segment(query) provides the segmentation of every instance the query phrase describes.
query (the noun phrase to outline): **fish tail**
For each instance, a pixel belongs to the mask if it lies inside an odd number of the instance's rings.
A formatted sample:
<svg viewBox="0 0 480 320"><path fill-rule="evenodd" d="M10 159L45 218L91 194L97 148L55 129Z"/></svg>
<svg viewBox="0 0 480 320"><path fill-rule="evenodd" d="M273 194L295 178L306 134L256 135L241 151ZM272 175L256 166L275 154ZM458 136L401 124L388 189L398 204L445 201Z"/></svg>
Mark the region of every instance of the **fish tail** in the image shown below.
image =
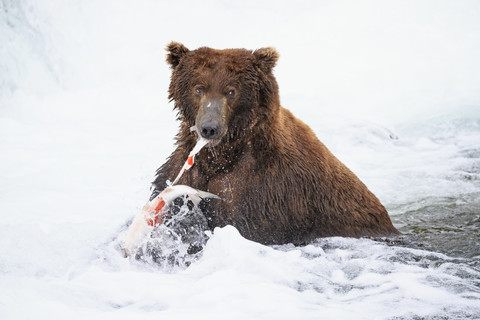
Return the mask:
<svg viewBox="0 0 480 320"><path fill-rule="evenodd" d="M188 195L191 201L196 205L198 205L202 199L209 198L221 199L220 198L220 197L216 195L205 191L198 190L197 189L195 193L189 193Z"/></svg>

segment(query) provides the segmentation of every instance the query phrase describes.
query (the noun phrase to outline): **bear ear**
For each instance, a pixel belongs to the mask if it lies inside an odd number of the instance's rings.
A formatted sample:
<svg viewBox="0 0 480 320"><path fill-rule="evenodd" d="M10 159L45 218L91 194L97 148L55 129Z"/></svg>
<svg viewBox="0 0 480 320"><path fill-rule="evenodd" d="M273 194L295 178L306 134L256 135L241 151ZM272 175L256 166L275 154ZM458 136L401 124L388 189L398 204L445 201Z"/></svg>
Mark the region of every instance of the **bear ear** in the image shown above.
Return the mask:
<svg viewBox="0 0 480 320"><path fill-rule="evenodd" d="M266 48L261 48L254 51L253 54L255 57L261 69L266 73L270 73L275 66L277 61L279 57L279 55L275 48L271 47L264 47Z"/></svg>
<svg viewBox="0 0 480 320"><path fill-rule="evenodd" d="M168 44L166 49L168 53L167 56L167 62L172 66L170 67L175 68L180 62L180 61L185 54L189 52L189 49L184 46L183 44L176 42L172 42Z"/></svg>

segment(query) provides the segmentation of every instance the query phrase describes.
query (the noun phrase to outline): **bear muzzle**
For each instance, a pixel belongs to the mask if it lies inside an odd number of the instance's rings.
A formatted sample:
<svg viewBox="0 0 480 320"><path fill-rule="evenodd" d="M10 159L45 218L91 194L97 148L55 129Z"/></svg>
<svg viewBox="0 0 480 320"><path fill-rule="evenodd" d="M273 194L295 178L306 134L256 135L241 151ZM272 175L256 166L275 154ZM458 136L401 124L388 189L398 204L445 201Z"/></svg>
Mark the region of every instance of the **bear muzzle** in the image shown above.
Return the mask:
<svg viewBox="0 0 480 320"><path fill-rule="evenodd" d="M205 99L200 108L197 114L196 120L196 124L197 132L200 136L210 141L210 145L215 145L219 143L222 138L226 133L225 112L224 103L226 102L221 98L216 99Z"/></svg>

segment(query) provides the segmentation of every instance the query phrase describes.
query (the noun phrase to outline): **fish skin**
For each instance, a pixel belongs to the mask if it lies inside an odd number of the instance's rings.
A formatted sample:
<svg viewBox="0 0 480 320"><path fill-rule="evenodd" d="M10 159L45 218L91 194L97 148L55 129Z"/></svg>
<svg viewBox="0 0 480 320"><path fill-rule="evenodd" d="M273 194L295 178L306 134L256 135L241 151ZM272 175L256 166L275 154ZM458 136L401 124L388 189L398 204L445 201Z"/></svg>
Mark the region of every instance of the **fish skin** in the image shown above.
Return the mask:
<svg viewBox="0 0 480 320"><path fill-rule="evenodd" d="M202 148L209 143L209 140L203 138L199 138L201 139L198 139L196 144L188 156L187 159L182 168L173 182L172 185L175 185L180 179L184 172L188 171L192 166L193 166L194 162L195 155L199 153Z"/></svg>
<svg viewBox="0 0 480 320"><path fill-rule="evenodd" d="M217 195L204 191L193 188L189 186L183 185L174 185L168 187L156 197L162 197L167 205L180 196L184 195L188 195L191 201L196 205L204 198L212 198L221 199Z"/></svg>
<svg viewBox="0 0 480 320"><path fill-rule="evenodd" d="M209 198L221 199L217 195L190 187L185 185L175 185L165 188L160 194L145 205L142 210L134 219L132 223L123 235L121 242L126 258L138 250L139 245L142 241L155 227L154 225L150 225L149 223L164 207L157 208L157 204L164 202L167 207L177 198L183 195L187 195L192 202L196 205L198 205L202 199Z"/></svg>

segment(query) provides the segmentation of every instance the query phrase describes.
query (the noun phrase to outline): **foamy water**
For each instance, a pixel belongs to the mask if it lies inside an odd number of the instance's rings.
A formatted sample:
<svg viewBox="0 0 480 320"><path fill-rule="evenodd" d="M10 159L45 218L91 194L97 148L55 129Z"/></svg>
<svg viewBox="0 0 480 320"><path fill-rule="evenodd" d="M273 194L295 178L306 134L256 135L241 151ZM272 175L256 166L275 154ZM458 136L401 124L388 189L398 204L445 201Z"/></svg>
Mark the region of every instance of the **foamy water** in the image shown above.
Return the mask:
<svg viewBox="0 0 480 320"><path fill-rule="evenodd" d="M0 8L0 319L62 318L113 319L171 318L248 319L480 319L480 180L480 33L480 10L476 1L376 2L231 2L211 1L174 4L157 1L79 1L74 3L26 1L1 1ZM395 225L406 235L397 239L365 239L325 238L303 247L284 246L268 247L246 240L231 226L215 229L202 253L181 261L183 247L167 236L165 243L178 262L158 264L148 259L122 258L115 238L147 200L154 172L172 151L177 124L166 94L170 73L164 59L164 46L173 39L193 48L204 45L221 48L275 46L282 55L275 70L283 104L311 126L320 139L367 184L386 206Z"/></svg>

